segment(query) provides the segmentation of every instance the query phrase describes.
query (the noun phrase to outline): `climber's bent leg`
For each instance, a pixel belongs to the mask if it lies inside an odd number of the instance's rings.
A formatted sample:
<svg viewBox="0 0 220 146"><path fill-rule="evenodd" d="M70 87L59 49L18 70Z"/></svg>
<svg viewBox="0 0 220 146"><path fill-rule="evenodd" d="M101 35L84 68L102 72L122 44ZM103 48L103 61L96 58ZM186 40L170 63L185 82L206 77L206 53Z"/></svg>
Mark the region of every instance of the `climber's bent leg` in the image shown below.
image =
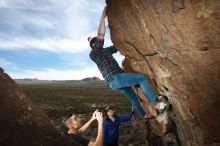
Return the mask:
<svg viewBox="0 0 220 146"><path fill-rule="evenodd" d="M140 74L126 73L121 73L113 76L112 80L110 81L109 86L114 90L121 89L119 88L131 87L136 85L140 85L140 86L145 94L148 98L151 103L151 104L155 106L157 103L158 99L156 95L154 93L147 78L144 74Z"/></svg>
<svg viewBox="0 0 220 146"><path fill-rule="evenodd" d="M151 103L151 104L155 106L157 104L158 98L155 94L152 88L148 79L144 74L140 74L139 83L143 91L148 98Z"/></svg>
<svg viewBox="0 0 220 146"><path fill-rule="evenodd" d="M137 111L140 117L145 118L145 112L141 106L138 100L139 97L137 95L132 89L131 87L125 87L127 88L123 88L119 89L120 92L129 98L132 103Z"/></svg>

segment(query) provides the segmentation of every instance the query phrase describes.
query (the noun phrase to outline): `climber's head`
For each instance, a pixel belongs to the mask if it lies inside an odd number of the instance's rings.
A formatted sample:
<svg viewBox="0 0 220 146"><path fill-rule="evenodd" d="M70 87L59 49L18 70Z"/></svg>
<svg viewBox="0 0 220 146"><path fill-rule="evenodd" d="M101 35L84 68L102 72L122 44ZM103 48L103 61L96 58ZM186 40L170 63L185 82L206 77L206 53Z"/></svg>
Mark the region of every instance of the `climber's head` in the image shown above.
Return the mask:
<svg viewBox="0 0 220 146"><path fill-rule="evenodd" d="M88 40L90 44L90 46L93 50L96 40L97 40L97 37L88 37Z"/></svg>
<svg viewBox="0 0 220 146"><path fill-rule="evenodd" d="M81 119L80 117L74 114L72 114L71 117L70 117L64 121L64 125L67 130L72 130L80 128L82 126Z"/></svg>

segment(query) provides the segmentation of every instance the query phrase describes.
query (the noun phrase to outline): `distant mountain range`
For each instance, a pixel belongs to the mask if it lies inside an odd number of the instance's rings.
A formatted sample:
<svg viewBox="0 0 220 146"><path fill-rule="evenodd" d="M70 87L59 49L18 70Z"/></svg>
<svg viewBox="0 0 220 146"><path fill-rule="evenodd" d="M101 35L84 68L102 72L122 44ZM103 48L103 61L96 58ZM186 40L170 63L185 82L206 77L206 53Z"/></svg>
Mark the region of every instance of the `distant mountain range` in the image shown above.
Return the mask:
<svg viewBox="0 0 220 146"><path fill-rule="evenodd" d="M83 81L99 81L101 80L97 77L89 77L91 78L85 78L81 80Z"/></svg>
<svg viewBox="0 0 220 146"><path fill-rule="evenodd" d="M89 78L85 78L81 80L40 80L35 78L33 79L26 78L24 79L14 79L15 82L19 84L35 84L50 83L64 83L79 82L100 82L98 81L103 82L103 80L102 80L97 77L87 77Z"/></svg>

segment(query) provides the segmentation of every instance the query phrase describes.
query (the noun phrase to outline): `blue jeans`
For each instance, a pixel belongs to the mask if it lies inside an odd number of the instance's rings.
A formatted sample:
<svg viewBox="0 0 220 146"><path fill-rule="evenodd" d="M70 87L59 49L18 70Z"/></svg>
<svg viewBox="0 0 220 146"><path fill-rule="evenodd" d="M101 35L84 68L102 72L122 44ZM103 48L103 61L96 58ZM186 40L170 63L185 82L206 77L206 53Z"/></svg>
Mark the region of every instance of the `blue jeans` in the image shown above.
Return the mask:
<svg viewBox="0 0 220 146"><path fill-rule="evenodd" d="M136 109L138 113L141 117L143 117L145 116L145 112L141 106L138 101L139 96L132 90L132 87L138 85L140 86L147 97L151 104L155 106L157 102L158 98L157 97L154 93L147 78L144 74L123 73L121 73L113 76L111 82L110 80L109 86L114 90L119 90L120 92L128 97Z"/></svg>

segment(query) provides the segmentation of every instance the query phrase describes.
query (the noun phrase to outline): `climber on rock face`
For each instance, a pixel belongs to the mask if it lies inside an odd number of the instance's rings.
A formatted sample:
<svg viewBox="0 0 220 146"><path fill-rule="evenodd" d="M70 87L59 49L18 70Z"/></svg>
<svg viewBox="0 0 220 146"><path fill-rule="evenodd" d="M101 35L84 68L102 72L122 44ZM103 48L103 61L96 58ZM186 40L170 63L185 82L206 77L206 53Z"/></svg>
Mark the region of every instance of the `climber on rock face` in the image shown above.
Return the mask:
<svg viewBox="0 0 220 146"><path fill-rule="evenodd" d="M169 109L170 105L171 104L167 101L159 101L158 98L153 91L147 78L144 74L140 74L128 73L124 72L119 66L117 62L112 55L112 54L117 52L117 50L115 46L111 46L106 48L103 48L104 42L105 30L105 28L106 7L105 7L102 14L99 27L98 30L98 36L96 37L89 37L88 40L92 49L90 53L90 57L93 62L95 62L99 69L106 83L111 89L115 90L119 90L120 92L128 97L134 106L138 113L142 118L147 121L147 117L144 110L143 109L139 103L138 99L139 97L132 89L133 86L139 85L152 105L156 108L159 114L163 113Z"/></svg>
<svg viewBox="0 0 220 146"><path fill-rule="evenodd" d="M104 145L102 146L118 146L119 129L119 127L121 123L130 121L132 117L134 112L132 106L132 111L127 114L128 115L122 116L116 116L114 110L109 106L105 108L106 119L105 117L103 125L104 129Z"/></svg>
<svg viewBox="0 0 220 146"><path fill-rule="evenodd" d="M103 130L103 118L102 113L97 110L93 113L93 114L91 118L87 123L82 126L81 119L77 116L78 115L72 114L72 116L67 119L65 119L62 123L66 130L68 130L68 138L69 136L70 140L75 141L81 145L84 146L103 146L104 135ZM79 135L81 134L87 131L87 130L90 125L94 120L97 120L98 122L98 132L97 137L95 141L96 142L90 141L86 139Z"/></svg>

